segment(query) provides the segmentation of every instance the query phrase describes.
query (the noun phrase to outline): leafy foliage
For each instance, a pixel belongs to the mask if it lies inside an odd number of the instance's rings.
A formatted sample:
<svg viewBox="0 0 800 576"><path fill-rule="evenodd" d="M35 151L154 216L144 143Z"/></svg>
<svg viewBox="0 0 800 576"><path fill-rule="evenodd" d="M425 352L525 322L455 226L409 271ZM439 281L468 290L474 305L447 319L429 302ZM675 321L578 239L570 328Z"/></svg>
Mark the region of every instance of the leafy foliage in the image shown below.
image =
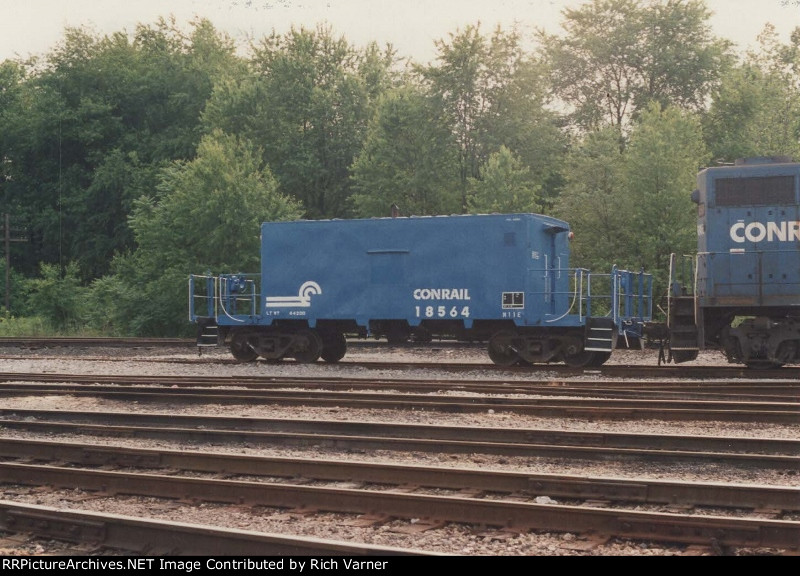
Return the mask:
<svg viewBox="0 0 800 576"><path fill-rule="evenodd" d="M77 262L82 280L104 275L115 252L133 249L133 237L126 225L134 198L152 193L158 168L172 160L192 158L199 139L199 119L216 77L234 66L233 45L205 20L195 21L191 35L186 35L173 23L161 19L154 27L140 25L131 40L123 32L100 38L80 28L67 28L63 42L49 54L44 64L24 69L24 82L18 79L0 122L3 136L1 153L8 171L4 193L7 209L29 224L31 240L24 270L33 273L37 262Z"/></svg>
<svg viewBox="0 0 800 576"><path fill-rule="evenodd" d="M79 331L83 324L84 314L88 290L81 286L78 276L78 268L76 263L69 263L62 274L58 266L45 264L41 264L41 277L29 281L28 296L28 307L35 316L39 316L45 319L58 331Z"/></svg>
<svg viewBox="0 0 800 576"><path fill-rule="evenodd" d="M609 124L625 131L633 118L653 100L697 111L703 110L707 95L731 61L730 42L714 38L707 23L710 13L702 0L673 1L669 0L591 0L578 8L564 10L566 36L550 35L540 32L541 51L552 72L551 77L555 93L572 109L571 120L581 131L592 131Z"/></svg>
<svg viewBox="0 0 800 576"><path fill-rule="evenodd" d="M117 315L115 330L140 334L168 334L187 329L186 282L189 274L201 271L257 271L259 267L259 232L262 221L292 220L300 216L301 208L297 202L279 193L277 183L268 168L262 165L260 151L247 141L217 131L201 139L196 159L187 163L176 163L162 170L157 198L141 198L136 203L129 221L136 237L137 251L115 258L114 280L106 279L93 286L96 300L112 307Z"/></svg>
<svg viewBox="0 0 800 576"><path fill-rule="evenodd" d="M717 161L731 162L738 158L753 156L791 156L800 159L800 27L796 28L788 45L782 45L778 42L774 27L768 25L760 37L761 51L748 57L747 61L733 70L723 80L715 95L714 101L704 122L707 140Z"/></svg>
<svg viewBox="0 0 800 576"><path fill-rule="evenodd" d="M529 172L507 147L502 146L499 151L491 155L485 169L482 180L470 178L468 188L468 205L470 213L497 213L536 212L538 197L538 187L530 183Z"/></svg>
<svg viewBox="0 0 800 576"><path fill-rule="evenodd" d="M437 110L429 98L416 87L408 86L386 94L379 103L361 153L352 165L353 193L351 197L355 214L362 217L387 216L393 204L399 207L404 215L434 215L460 212L460 205L457 194L458 178L451 137L447 126L437 114Z"/></svg>
<svg viewBox="0 0 800 576"><path fill-rule="evenodd" d="M708 163L710 149L717 163L754 155L800 155L800 27L784 45L770 26L761 35L759 48L734 66L729 42L713 37L703 0L591 0L564 12L563 36L537 35L538 47L528 52L517 28L482 33L479 22L436 42L437 58L432 64L405 66L392 46L356 48L328 27L300 28L254 40L246 57L207 20L196 19L184 30L172 19L101 37L81 28L66 28L63 41L40 59L0 62L0 190L3 206L30 241L11 245L12 309L0 319L0 331L16 329L167 335L191 333L186 316L186 279L189 273L258 270L258 226L265 220L386 216L394 203L405 214L532 211L553 214L569 221L574 231L573 264L593 268L645 266L662 285L669 253L693 251L695 208L688 198L697 170Z"/></svg>
<svg viewBox="0 0 800 576"><path fill-rule="evenodd" d="M547 91L543 89L544 74L540 65L522 50L520 34L515 30L507 32L498 27L490 37L482 35L479 24L450 35L450 41L437 40L438 55L436 64L416 69L441 109L440 113L450 127L457 149L461 210L467 211L470 179L480 180L489 157L504 146L528 164L531 188L544 184L557 169L564 138L558 131L554 115L545 109Z"/></svg>

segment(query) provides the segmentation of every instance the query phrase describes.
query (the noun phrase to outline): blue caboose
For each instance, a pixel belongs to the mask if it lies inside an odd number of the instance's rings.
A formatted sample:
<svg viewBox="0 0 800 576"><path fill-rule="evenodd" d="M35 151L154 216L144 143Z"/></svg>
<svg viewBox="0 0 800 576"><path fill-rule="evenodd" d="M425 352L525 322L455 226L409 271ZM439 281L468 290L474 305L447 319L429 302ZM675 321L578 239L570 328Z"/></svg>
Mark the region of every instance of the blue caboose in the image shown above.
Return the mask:
<svg viewBox="0 0 800 576"><path fill-rule="evenodd" d="M651 315L651 276L615 269L605 274L590 274L587 270L570 268L569 225L563 221L533 213L278 222L265 222L261 228L261 274L252 275L193 276L190 280L190 318L201 326L200 343L210 337L211 343L225 343L240 360L294 358L301 362L341 360L346 351L348 337L385 338L389 343L426 342L439 338L487 342L490 359L499 364L563 362L573 365L600 365L609 357L619 338L639 339L642 325Z"/></svg>
<svg viewBox="0 0 800 576"><path fill-rule="evenodd" d="M671 330L671 345L677 361L693 359L701 348L721 349L731 362L744 363L752 367L768 367L797 362L800 355L800 217L800 165L785 157L740 158L734 165L708 168L698 173L697 186L691 197L698 206L698 250L689 267L690 277L676 281L669 302Z"/></svg>

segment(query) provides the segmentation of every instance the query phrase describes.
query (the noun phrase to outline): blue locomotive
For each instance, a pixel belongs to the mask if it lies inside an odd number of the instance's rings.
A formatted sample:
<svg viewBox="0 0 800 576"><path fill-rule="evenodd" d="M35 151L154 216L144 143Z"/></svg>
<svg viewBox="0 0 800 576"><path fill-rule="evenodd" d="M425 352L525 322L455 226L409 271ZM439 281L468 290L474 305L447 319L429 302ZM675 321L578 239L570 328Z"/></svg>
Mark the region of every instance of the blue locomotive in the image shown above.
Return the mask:
<svg viewBox="0 0 800 576"><path fill-rule="evenodd" d="M671 360L678 362L694 360L702 349L720 349L731 363L741 363L753 368L769 368L800 363L800 165L785 156L739 159L734 165L708 168L698 173L696 189L691 196L698 209L698 252L681 261L673 254L671 261L670 288L667 300L667 341Z"/></svg>
<svg viewBox="0 0 800 576"><path fill-rule="evenodd" d="M616 269L601 275L569 266L571 232L567 222L537 214L466 215L279 222L261 224L261 274L192 275L189 280L190 320L198 324L198 345L226 345L239 361L293 359L299 362L338 362L346 353L348 339L373 337L393 343L430 342L433 338L485 342L492 362L502 365L560 362L573 366L599 366L605 362L619 342L640 342L644 323L651 319L652 280L649 274Z"/></svg>

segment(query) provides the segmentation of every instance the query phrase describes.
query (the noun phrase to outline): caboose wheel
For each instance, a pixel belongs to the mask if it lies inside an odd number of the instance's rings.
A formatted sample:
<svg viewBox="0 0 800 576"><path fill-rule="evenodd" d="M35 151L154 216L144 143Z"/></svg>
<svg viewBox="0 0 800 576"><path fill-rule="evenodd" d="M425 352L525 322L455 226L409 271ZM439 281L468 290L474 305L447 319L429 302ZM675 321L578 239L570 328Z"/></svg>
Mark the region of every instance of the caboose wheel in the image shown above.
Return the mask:
<svg viewBox="0 0 800 576"><path fill-rule="evenodd" d="M488 354L493 363L503 366L511 366L517 363L520 359L515 342L516 334L510 331L500 331L491 336L488 346Z"/></svg>
<svg viewBox="0 0 800 576"><path fill-rule="evenodd" d="M754 360L752 361L745 362L746 368L754 370L764 370L781 368L783 364L771 361L765 360Z"/></svg>
<svg viewBox="0 0 800 576"><path fill-rule="evenodd" d="M345 336L340 332L326 332L321 334L322 344L321 358L327 362L332 363L337 362L343 358L347 349L347 342Z"/></svg>
<svg viewBox="0 0 800 576"><path fill-rule="evenodd" d="M240 362L250 362L255 360L258 356L258 355L249 344L248 341L247 336L241 334L235 336L232 340L230 346L231 353L236 360Z"/></svg>
<svg viewBox="0 0 800 576"><path fill-rule="evenodd" d="M564 361L567 366L579 368L582 367L592 366L592 363L595 358L595 352L584 350L575 354L564 356Z"/></svg>
<svg viewBox="0 0 800 576"><path fill-rule="evenodd" d="M298 363L312 363L317 361L322 350L322 343L316 332L311 330L303 330L294 334L291 351L287 355L293 356Z"/></svg>
<svg viewBox="0 0 800 576"><path fill-rule="evenodd" d="M603 365L608 360L609 360L612 354L611 352L593 352L593 358L588 365L588 367L599 367Z"/></svg>

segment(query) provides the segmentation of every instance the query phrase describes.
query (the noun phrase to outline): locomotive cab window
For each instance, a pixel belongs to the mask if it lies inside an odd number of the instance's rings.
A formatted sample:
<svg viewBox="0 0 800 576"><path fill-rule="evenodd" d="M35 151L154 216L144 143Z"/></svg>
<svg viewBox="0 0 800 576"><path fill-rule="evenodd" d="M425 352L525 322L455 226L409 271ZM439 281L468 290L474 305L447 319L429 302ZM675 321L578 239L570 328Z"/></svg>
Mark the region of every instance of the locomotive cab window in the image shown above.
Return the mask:
<svg viewBox="0 0 800 576"><path fill-rule="evenodd" d="M786 205L795 204L795 176L771 176L769 177L734 178L718 178L714 181L715 189L715 200L716 206L755 206L779 204Z"/></svg>

